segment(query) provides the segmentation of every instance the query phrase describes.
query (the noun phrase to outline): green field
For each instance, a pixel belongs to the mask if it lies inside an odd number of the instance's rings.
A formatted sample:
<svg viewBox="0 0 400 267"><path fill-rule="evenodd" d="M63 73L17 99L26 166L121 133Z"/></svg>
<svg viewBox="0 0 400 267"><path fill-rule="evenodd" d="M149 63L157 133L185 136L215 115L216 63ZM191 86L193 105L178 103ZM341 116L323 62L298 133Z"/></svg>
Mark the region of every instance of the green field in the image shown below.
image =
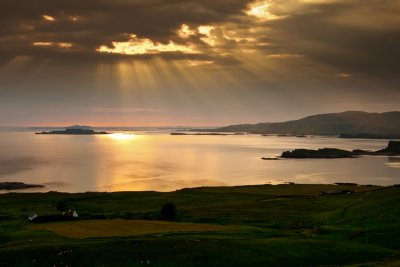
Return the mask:
<svg viewBox="0 0 400 267"><path fill-rule="evenodd" d="M154 192L81 193L73 194L52 192L46 193L12 193L0 195L0 250L1 266L229 266L400 266L400 187L317 185L270 185L227 187L209 187L180 190L166 193ZM60 214L56 208L61 202L65 207L76 209L80 218L75 221L32 223L27 220L29 214L36 213L40 216ZM175 203L178 216L174 222L163 221L160 212L162 205L169 202ZM334 190L351 190L355 193L332 195L321 195L322 191L332 192Z"/></svg>
<svg viewBox="0 0 400 267"><path fill-rule="evenodd" d="M36 230L46 230L57 234L61 236L84 239L84 238L101 237L130 236L136 236L152 234L170 233L189 232L221 231L229 228L219 225L205 224L183 223L158 221L142 220L127 220L116 219L112 220L87 220L67 222L47 223L34 225L29 229Z"/></svg>

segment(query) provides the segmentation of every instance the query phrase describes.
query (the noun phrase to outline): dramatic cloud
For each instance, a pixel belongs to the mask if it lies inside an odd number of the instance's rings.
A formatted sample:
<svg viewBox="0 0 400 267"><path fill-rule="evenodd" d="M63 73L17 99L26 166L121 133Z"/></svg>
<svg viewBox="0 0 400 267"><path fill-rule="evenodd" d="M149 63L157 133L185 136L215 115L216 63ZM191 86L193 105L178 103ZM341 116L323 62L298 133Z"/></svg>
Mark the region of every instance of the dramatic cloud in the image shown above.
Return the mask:
<svg viewBox="0 0 400 267"><path fill-rule="evenodd" d="M252 50L260 50L266 54L298 54L303 55L321 64L336 68L340 71L359 72L377 71L386 72L394 72L399 68L398 49L400 42L400 5L398 1L356 0L343 1L339 0L257 0L253 1L233 0L218 1L200 0L192 1L176 0L172 1L154 0L149 1L135 0L120 0L116 1L90 0L80 3L73 3L64 0L56 1L44 0L36 1L21 0L17 1L3 1L0 5L0 22L3 26L0 30L0 53L3 58L10 59L22 55L45 59L65 58L73 54L93 56L102 52L127 55L138 55L151 54L155 55L177 53L179 59L194 53L206 56L205 61L222 54L228 55L237 53L231 49ZM54 49L54 48L72 48L68 52ZM50 54L43 49L53 49Z"/></svg>
<svg viewBox="0 0 400 267"><path fill-rule="evenodd" d="M61 0L5 0L0 2L0 92L5 100L15 96L19 89L27 95L43 91L42 98L50 98L58 87L55 98L66 99L66 95L83 91L81 100L91 98L96 88L107 86L114 89L102 92L112 104L102 100L104 106L115 106L119 98L114 94L135 90L135 100L148 97L162 106L167 103L175 108L177 99L181 101L196 100L200 108L200 100L208 101L208 105L222 106L221 101L243 102L244 106L255 100L260 106L265 98L273 104L283 102L291 96L296 99L304 99L304 107L308 107L311 102L315 104L324 94L335 95L334 99L346 98L365 99L370 105L378 88L386 93L389 102L399 98L398 90L400 65L400 2L387 0L168 0L86 0L81 2ZM212 94L220 94L220 99L213 101L207 98L205 91L217 88ZM179 97L167 92L165 88L176 91Z"/></svg>
<svg viewBox="0 0 400 267"><path fill-rule="evenodd" d="M95 50L102 53L111 53L129 55L157 54L168 52L175 52L188 53L188 54L192 53L196 53L196 50L190 47L191 46L178 45L171 41L166 44L159 43L155 43L149 39L139 39L136 35L132 34L129 40L125 42L112 42L112 48L103 45Z"/></svg>

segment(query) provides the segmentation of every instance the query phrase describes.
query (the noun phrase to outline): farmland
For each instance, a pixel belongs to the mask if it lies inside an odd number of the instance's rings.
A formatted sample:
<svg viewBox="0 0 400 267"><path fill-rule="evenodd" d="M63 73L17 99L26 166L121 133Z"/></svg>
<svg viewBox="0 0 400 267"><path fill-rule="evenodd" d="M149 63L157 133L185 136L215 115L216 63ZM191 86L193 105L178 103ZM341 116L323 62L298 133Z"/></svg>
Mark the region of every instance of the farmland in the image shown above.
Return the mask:
<svg viewBox="0 0 400 267"><path fill-rule="evenodd" d="M11 266L141 266L145 265L162 266L260 266L317 266L321 265L394 266L399 265L400 229L400 187L387 187L344 185L311 185L285 184L276 186L270 185L228 187L207 187L187 189L164 193L158 192L126 192L104 193L99 192L74 194L53 192L45 193L12 193L0 195L0 257ZM61 202L65 207L76 210L80 217L72 221L33 223L26 219L33 212L40 216L57 214ZM164 203L174 203L178 214L173 221L166 221L159 212Z"/></svg>

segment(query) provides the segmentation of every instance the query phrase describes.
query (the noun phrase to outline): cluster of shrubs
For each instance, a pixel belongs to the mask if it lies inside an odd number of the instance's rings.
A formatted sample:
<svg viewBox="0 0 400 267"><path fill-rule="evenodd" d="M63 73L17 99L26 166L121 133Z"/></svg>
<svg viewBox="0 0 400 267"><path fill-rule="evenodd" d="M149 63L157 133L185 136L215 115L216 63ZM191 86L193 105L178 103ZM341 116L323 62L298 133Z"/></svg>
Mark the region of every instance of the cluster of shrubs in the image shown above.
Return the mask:
<svg viewBox="0 0 400 267"><path fill-rule="evenodd" d="M40 215L42 216L38 216L31 220L32 222L37 223L58 222L63 221L70 221L78 219L76 218L71 216L59 215Z"/></svg>
<svg viewBox="0 0 400 267"><path fill-rule="evenodd" d="M66 221L70 221L78 219L78 215L74 209L68 209L68 208L65 202L59 202L55 205L56 209L62 214L53 214L41 215L33 214L29 216L29 220L34 223L40 223L55 222Z"/></svg>
<svg viewBox="0 0 400 267"><path fill-rule="evenodd" d="M176 207L174 203L167 203L163 205L160 212L161 214L162 219L166 220L173 221L177 219L177 214Z"/></svg>
<svg viewBox="0 0 400 267"><path fill-rule="evenodd" d="M53 222L68 221L77 220L78 216L74 209L68 209L68 208L65 202L60 202L55 205L56 209L61 213L59 214L43 215L32 214L29 218L30 221L36 223L42 223ZM167 203L162 206L162 207L158 216L157 213L143 214L138 214L127 212L123 214L122 218L127 219L160 219L170 221L175 221L178 217L176 207L174 203ZM107 219L107 217L103 214L80 214L79 219Z"/></svg>

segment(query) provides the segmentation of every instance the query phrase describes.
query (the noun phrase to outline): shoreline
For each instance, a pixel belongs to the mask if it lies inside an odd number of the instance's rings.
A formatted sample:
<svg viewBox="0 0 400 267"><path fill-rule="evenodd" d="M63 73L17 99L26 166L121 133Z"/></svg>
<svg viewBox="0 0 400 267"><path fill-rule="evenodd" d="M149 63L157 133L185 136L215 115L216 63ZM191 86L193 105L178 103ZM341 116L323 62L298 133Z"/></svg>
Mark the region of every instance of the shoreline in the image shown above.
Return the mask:
<svg viewBox="0 0 400 267"><path fill-rule="evenodd" d="M83 194L106 194L133 193L131 194L140 193L158 193L165 194L183 191L188 190L212 190L216 189L221 190L228 190L246 188L257 188L268 187L273 188L286 187L286 186L311 188L316 187L338 187L355 188L363 188L380 189L394 187L399 187L400 184L383 185L371 184L361 184L349 182L325 183L303 183L285 182L283 183L273 184L269 183L259 184L230 185L224 186L207 186L185 187L178 189L166 191L148 190L140 190L136 191L132 190L106 191L79 191L75 192L61 191L52 190L46 191L24 191L24 190L45 188L47 186L41 185L33 185L37 187L35 187L16 189L0 189L0 195L9 194L68 194L72 195Z"/></svg>

